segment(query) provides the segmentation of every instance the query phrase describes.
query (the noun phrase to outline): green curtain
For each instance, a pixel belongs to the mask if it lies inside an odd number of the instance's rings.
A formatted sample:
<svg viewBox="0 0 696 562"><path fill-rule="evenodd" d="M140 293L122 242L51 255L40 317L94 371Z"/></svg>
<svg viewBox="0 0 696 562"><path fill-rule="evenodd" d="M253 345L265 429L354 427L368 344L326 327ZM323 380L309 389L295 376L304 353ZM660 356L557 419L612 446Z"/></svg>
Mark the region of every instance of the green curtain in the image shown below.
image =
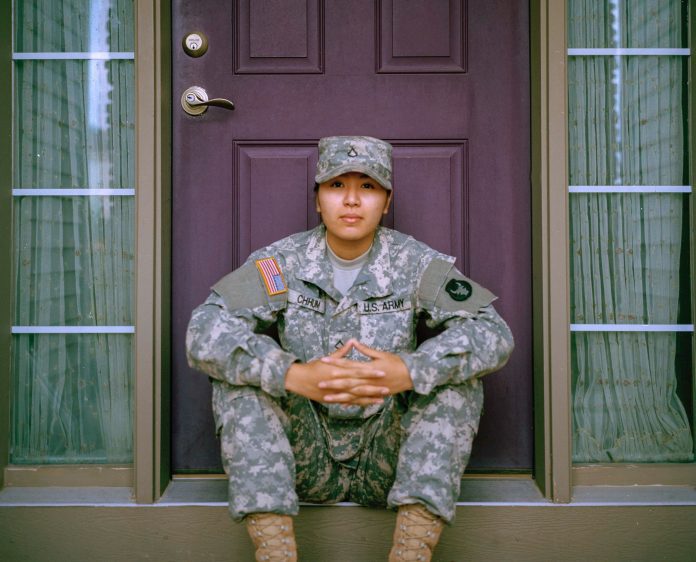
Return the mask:
<svg viewBox="0 0 696 562"><path fill-rule="evenodd" d="M134 322L135 205L133 196L20 196L14 198L14 283L15 299L14 324L20 326L131 326ZM13 337L12 422L11 462L16 463L132 463L133 435L133 336L128 334L17 334ZM14 187L19 188L121 189L134 187L134 65L132 60L17 60L15 66ZM22 52L134 51L133 0L15 1L15 51Z"/></svg>
<svg viewBox="0 0 696 562"><path fill-rule="evenodd" d="M569 175L570 185L685 185L686 142L683 58L678 56L576 56L568 59ZM682 251L684 195L672 193L570 194L571 256L571 322L585 324L677 324L679 315L680 274ZM677 392L676 332L574 332L571 341L573 376L573 458L575 462L660 462L693 460L692 439L688 418ZM569 46L578 48L619 47L682 47L682 2L662 0L570 0L569 5Z"/></svg>

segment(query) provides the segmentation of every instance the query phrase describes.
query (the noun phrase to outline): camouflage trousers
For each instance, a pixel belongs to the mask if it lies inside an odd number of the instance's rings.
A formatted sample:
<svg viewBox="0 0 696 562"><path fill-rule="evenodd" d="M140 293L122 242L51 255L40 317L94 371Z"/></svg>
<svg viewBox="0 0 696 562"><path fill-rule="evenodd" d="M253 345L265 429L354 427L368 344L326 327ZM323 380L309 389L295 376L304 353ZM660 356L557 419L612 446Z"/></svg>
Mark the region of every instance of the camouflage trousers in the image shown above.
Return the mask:
<svg viewBox="0 0 696 562"><path fill-rule="evenodd" d="M213 405L217 427L220 432L223 466L229 478L229 507L232 518L238 521L249 513L270 512L297 515L300 501L315 503L355 502L362 505L392 507L419 502L449 523L453 520L463 472L467 464L478 425L483 401L482 383L478 380L471 380L464 384L438 387L427 396L408 392L388 398L381 411L366 419L342 419L328 416L324 407L303 397L289 393L285 398L274 398L257 387L234 386L214 380Z"/></svg>

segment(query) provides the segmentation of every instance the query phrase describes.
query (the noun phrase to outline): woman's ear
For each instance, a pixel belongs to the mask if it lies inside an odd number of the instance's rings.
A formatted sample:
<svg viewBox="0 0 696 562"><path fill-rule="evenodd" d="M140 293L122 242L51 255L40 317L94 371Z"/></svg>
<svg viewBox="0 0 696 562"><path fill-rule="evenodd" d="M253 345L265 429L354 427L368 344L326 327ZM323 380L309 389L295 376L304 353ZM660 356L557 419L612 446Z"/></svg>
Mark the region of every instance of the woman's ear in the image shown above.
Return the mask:
<svg viewBox="0 0 696 562"><path fill-rule="evenodd" d="M384 216L385 215L389 212L390 206L392 199L393 191L389 190L388 195L383 212Z"/></svg>
<svg viewBox="0 0 696 562"><path fill-rule="evenodd" d="M315 208L317 213L321 213L321 211L319 201L319 192L320 186L319 184L315 182L314 187L315 204Z"/></svg>

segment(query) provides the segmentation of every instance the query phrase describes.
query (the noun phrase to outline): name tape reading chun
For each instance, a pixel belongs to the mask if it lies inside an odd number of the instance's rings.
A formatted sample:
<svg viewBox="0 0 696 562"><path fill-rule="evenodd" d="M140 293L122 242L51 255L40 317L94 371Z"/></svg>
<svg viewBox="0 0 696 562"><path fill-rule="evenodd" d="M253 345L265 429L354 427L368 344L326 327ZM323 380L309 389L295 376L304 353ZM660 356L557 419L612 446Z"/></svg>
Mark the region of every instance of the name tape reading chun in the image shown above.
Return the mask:
<svg viewBox="0 0 696 562"><path fill-rule="evenodd" d="M305 295L297 291L290 289L288 293L288 302L310 309L316 312L324 313L325 309L325 304L323 299L318 297Z"/></svg>

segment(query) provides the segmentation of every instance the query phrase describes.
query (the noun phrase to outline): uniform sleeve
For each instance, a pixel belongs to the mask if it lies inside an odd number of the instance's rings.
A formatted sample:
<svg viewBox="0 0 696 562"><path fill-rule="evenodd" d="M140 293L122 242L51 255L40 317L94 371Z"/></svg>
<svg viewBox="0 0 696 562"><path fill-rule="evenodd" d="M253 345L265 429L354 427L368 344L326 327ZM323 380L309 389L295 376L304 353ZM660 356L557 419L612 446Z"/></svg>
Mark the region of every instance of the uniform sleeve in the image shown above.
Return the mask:
<svg viewBox="0 0 696 562"><path fill-rule="evenodd" d="M298 359L294 355L285 351L270 337L259 333L275 322L279 311L285 307L287 293L269 294L254 263L248 263L224 278L213 287L213 292L204 303L194 310L187 331L186 346L189 365L213 378L234 385L247 385L259 387L272 396L285 396L285 375L290 365Z"/></svg>
<svg viewBox="0 0 696 562"><path fill-rule="evenodd" d="M438 335L424 342L414 352L404 352L399 354L408 367L416 393L427 394L435 387L446 384L458 384L474 377L479 377L497 370L505 365L514 346L513 337L509 328L491 304L497 297L461 274L447 260L435 259L427 267L421 279L418 292L418 306L426 315L426 322L429 327L442 330Z"/></svg>

